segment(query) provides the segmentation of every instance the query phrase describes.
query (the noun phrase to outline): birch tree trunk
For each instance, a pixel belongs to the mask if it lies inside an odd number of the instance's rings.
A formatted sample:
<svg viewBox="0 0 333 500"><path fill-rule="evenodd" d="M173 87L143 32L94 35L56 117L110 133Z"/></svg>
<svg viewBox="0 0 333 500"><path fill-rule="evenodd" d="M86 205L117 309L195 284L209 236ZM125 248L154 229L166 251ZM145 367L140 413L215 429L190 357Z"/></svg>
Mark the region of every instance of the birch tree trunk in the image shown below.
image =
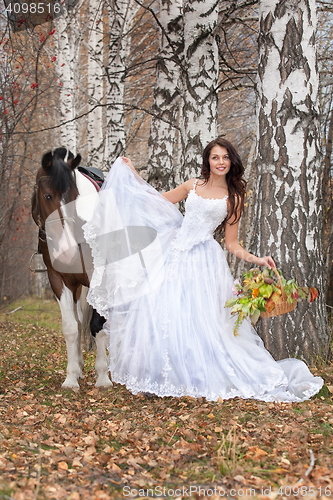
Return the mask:
<svg viewBox="0 0 333 500"><path fill-rule="evenodd" d="M57 53L56 60L56 70L59 82L59 96L61 123L65 124L60 128L61 140L61 146L68 147L75 155L77 147L77 123L75 119L75 90L76 88L75 75L78 75L77 68L77 39L74 21L63 6L64 14L54 20L56 32Z"/></svg>
<svg viewBox="0 0 333 500"><path fill-rule="evenodd" d="M108 171L112 164L119 155L124 154L125 148L124 109L123 103L124 99L124 83L126 67L126 61L129 47L128 32L138 6L131 0L114 0L109 2L108 6L109 28L109 46L107 74L107 122L104 159L104 170Z"/></svg>
<svg viewBox="0 0 333 500"><path fill-rule="evenodd" d="M217 105L217 85L219 69L218 47L214 35L214 30L218 21L218 8L219 2L215 0L185 0L183 12L184 18L184 68L182 77L183 87L183 98L181 122L182 150L182 163L177 175L176 183L178 184L189 178L198 176L201 169L202 159L202 151L207 144L216 137Z"/></svg>
<svg viewBox="0 0 333 500"><path fill-rule="evenodd" d="M88 85L89 105L92 109L88 117L87 125L88 165L91 167L101 168L104 147L103 136L103 116L101 104L103 97L103 24L101 21L103 4L98 0L89 0L89 17L90 21L88 43Z"/></svg>
<svg viewBox="0 0 333 500"><path fill-rule="evenodd" d="M326 144L325 165L323 179L323 206L325 210L323 233L323 253L325 260L325 264L327 277L326 288L326 297L328 305L333 306L333 292L332 288L333 280L333 268L332 264L333 258L332 259L333 247L333 210L332 187L331 163L333 140L333 108L330 112L330 116L326 139Z"/></svg>
<svg viewBox="0 0 333 500"><path fill-rule="evenodd" d="M250 248L255 230L253 223L254 221L253 214L254 214L256 198L254 191L256 186L255 169L256 138L252 142L251 147L245 168L244 177L247 183L247 194L244 205L245 207L245 212L240 221L238 233L238 240L241 246L242 246L246 249ZM227 255L227 260L233 276L236 278L240 279L243 273L248 271L251 266L250 264L240 259L228 252Z"/></svg>
<svg viewBox="0 0 333 500"><path fill-rule="evenodd" d="M183 34L182 0L175 0L171 2L160 0L159 5L160 38L159 43L159 57L156 67L156 80L154 92L154 103L152 107L153 114L151 124L149 143L149 155L147 168L148 182L158 189L170 190L175 187L174 171L176 167L176 145L179 140L177 129L177 123L179 122L181 73L180 63L182 58L184 45Z"/></svg>
<svg viewBox="0 0 333 500"><path fill-rule="evenodd" d="M259 331L267 347L276 359L294 355L310 361L320 354L324 358L328 349L328 335L325 305L323 264L321 238L322 234L322 200L321 183L322 169L317 102L318 86L315 39L316 21L316 11L315 0L266 0L260 2L259 11L260 20L257 119L257 151L256 155L257 195L254 217L256 231L252 248L253 253L261 256L271 254L286 277L295 277L299 284L318 287L319 299L311 304L300 302L294 312L271 319L261 320Z"/></svg>

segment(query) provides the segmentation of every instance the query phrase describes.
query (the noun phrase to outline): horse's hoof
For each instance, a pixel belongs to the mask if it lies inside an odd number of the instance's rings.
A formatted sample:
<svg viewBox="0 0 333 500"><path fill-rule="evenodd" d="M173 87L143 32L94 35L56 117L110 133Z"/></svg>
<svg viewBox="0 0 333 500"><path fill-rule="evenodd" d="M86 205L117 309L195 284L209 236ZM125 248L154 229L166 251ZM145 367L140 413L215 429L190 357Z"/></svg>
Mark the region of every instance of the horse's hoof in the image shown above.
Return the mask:
<svg viewBox="0 0 333 500"><path fill-rule="evenodd" d="M109 390L114 386L112 385L108 385L110 386L100 386L96 387L95 385L96 389L97 389L102 392L105 392Z"/></svg>
<svg viewBox="0 0 333 500"><path fill-rule="evenodd" d="M80 391L80 387L76 387L62 386L62 390L65 392L70 392L79 393Z"/></svg>
<svg viewBox="0 0 333 500"><path fill-rule="evenodd" d="M101 390L106 390L112 387L113 387L113 385L109 378L98 381L96 381L95 387Z"/></svg>
<svg viewBox="0 0 333 500"><path fill-rule="evenodd" d="M144 392L141 394L145 397L150 399L155 397L155 394L148 392Z"/></svg>
<svg viewBox="0 0 333 500"><path fill-rule="evenodd" d="M65 381L61 386L63 390L67 390L77 392L80 390L80 387L78 383L76 382L72 383L68 382L65 380Z"/></svg>

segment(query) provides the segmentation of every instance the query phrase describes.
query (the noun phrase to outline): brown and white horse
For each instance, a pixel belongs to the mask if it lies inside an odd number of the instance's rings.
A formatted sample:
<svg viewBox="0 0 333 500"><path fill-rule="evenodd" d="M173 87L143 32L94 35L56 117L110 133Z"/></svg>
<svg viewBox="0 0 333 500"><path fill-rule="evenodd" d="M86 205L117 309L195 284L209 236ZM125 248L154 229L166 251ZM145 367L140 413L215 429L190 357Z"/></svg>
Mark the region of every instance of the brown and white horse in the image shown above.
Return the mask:
<svg viewBox="0 0 333 500"><path fill-rule="evenodd" d="M82 159L80 155L73 159L70 165L52 152L47 152L42 159L42 166L37 172L35 188L32 198L32 216L39 228L39 246L45 264L52 289L56 296L60 307L62 318L62 328L67 347L67 376L62 386L66 388L79 388L78 379L82 377L83 363L81 344L81 339L83 315L80 300L83 287L88 287L92 271L92 261L88 245L84 242L82 226L92 213L98 196L94 185L81 173L76 168ZM97 321L96 329L96 315L92 317L95 324L94 330L96 345L96 356L95 367L97 376L96 387L111 387L112 383L109 378L105 342L107 337L101 328L104 320Z"/></svg>

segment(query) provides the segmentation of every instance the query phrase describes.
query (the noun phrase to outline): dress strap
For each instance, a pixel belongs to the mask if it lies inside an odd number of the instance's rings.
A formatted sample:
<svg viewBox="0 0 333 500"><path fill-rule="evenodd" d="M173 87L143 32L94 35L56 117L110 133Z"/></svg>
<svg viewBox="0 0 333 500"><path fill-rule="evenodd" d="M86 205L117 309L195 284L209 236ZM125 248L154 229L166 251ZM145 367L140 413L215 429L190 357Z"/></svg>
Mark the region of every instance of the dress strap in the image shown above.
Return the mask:
<svg viewBox="0 0 333 500"><path fill-rule="evenodd" d="M195 179L194 183L193 184L193 188L192 188L194 192L195 190L197 185L198 179Z"/></svg>

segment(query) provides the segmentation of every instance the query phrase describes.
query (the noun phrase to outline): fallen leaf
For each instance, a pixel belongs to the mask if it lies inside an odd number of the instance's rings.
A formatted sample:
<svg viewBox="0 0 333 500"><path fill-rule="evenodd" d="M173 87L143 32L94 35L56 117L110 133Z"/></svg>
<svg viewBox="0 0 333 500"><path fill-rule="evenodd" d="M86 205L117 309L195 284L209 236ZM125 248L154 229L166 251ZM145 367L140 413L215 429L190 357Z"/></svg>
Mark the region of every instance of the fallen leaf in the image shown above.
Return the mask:
<svg viewBox="0 0 333 500"><path fill-rule="evenodd" d="M67 500L80 500L81 497L80 496L78 492L73 492L68 498Z"/></svg>
<svg viewBox="0 0 333 500"><path fill-rule="evenodd" d="M104 465L108 463L111 458L111 455L109 454L101 454L96 457L98 461L101 465Z"/></svg>
<svg viewBox="0 0 333 500"><path fill-rule="evenodd" d="M90 456L96 453L96 449L95 446L92 446L88 447L84 454L86 456Z"/></svg>
<svg viewBox="0 0 333 500"><path fill-rule="evenodd" d="M122 471L120 467L117 465L118 464L112 463L110 467L110 469L116 472L120 472Z"/></svg>
<svg viewBox="0 0 333 500"><path fill-rule="evenodd" d="M264 456L268 455L268 453L257 446L249 446L248 449L247 453L245 454L245 458L253 458L253 459L257 460Z"/></svg>
<svg viewBox="0 0 333 500"><path fill-rule="evenodd" d="M82 467L82 463L81 463L79 458L74 458L72 464L73 467Z"/></svg>
<svg viewBox="0 0 333 500"><path fill-rule="evenodd" d="M135 469L142 470L143 468L135 462L135 460L130 458L130 459L127 460L127 464L130 465L132 465Z"/></svg>
<svg viewBox="0 0 333 500"><path fill-rule="evenodd" d="M61 470L68 470L68 466L67 462L63 461L59 461L61 462L58 462L58 469Z"/></svg>

